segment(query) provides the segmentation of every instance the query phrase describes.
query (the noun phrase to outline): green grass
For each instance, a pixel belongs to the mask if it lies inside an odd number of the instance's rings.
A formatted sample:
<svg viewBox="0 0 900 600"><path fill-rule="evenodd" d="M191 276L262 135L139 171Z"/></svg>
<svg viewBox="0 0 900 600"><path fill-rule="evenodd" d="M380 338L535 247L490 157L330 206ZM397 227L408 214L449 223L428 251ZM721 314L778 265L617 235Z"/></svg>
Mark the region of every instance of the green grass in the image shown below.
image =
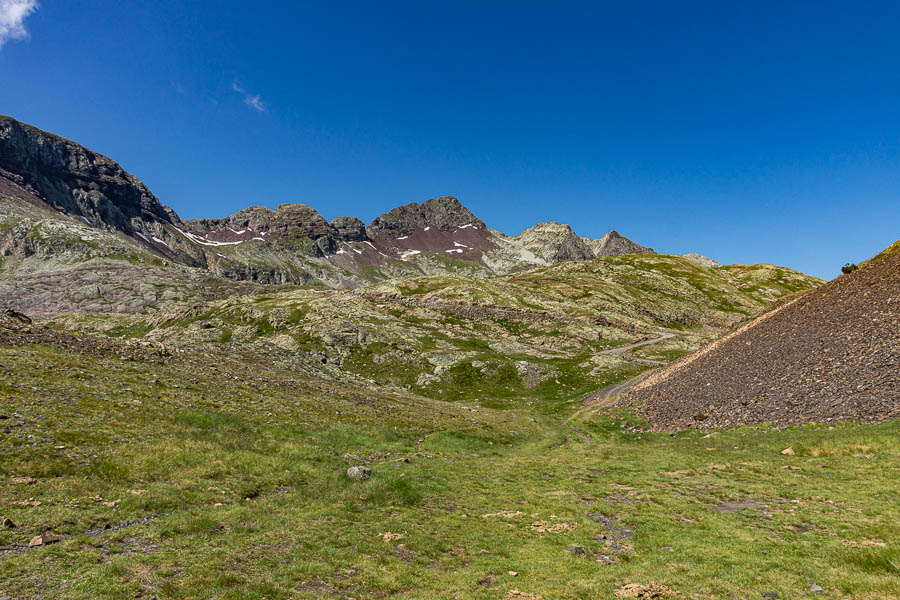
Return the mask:
<svg viewBox="0 0 900 600"><path fill-rule="evenodd" d="M0 511L17 525L0 531L0 548L52 531L64 536L63 542L15 554L0 554L0 594L16 598L264 598L369 597L499 599L513 588L547 598L608 598L621 583L659 581L688 598L759 598L764 591L797 598L813 584L824 586L826 598L893 598L900 573L896 537L900 424L808 426L779 430L763 426L712 433L648 434L630 430L639 423L623 412L580 412L578 385L566 396L545 387L518 388L509 368L497 370L495 386L516 388L506 397L491 389L482 403L446 402L298 376L271 366L203 354L123 361L116 352L84 355L53 345L0 346L0 442ZM373 468L371 479L352 482L343 472L353 463ZM461 386L486 385L466 369L451 380ZM572 527L559 533L540 533L531 526L539 521ZM615 557L616 565L598 564L594 553ZM583 547L590 557L567 553L572 545ZM33 484L13 484L12 477L34 477ZM384 541L386 531L403 537ZM795 457L779 453L792 445ZM610 382L629 373L609 374ZM566 363L554 365L565 376Z"/></svg>

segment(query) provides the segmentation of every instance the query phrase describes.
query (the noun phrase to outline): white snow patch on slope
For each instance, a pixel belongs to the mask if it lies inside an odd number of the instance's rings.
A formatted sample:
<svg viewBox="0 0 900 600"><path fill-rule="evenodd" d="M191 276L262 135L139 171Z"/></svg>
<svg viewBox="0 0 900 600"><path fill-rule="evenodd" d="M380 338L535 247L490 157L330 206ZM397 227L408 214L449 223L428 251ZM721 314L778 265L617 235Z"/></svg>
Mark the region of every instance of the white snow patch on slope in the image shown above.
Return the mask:
<svg viewBox="0 0 900 600"><path fill-rule="evenodd" d="M470 249L472 248L464 244L462 244L458 242L454 242L454 246L459 247Z"/></svg>
<svg viewBox="0 0 900 600"><path fill-rule="evenodd" d="M408 250L404 252L403 252L400 257L403 261L407 259L411 256L413 256L421 253L421 251L417 250Z"/></svg>
<svg viewBox="0 0 900 600"><path fill-rule="evenodd" d="M164 245L168 247L170 247L168 243L165 242L165 241L154 236L151 238L156 242Z"/></svg>
<svg viewBox="0 0 900 600"><path fill-rule="evenodd" d="M190 240L196 243L207 246L224 246L241 244L244 241L228 242L219 242L207 239L188 232L184 231L177 227L175 227L176 230Z"/></svg>
<svg viewBox="0 0 900 600"><path fill-rule="evenodd" d="M461 253L464 251L460 249L449 249L444 251L447 253Z"/></svg>
<svg viewBox="0 0 900 600"><path fill-rule="evenodd" d="M430 226L426 227L425 227L423 231L428 231L430 230Z"/></svg>
<svg viewBox="0 0 900 600"><path fill-rule="evenodd" d="M409 237L408 235L406 236L398 237L397 240L404 240L408 238Z"/></svg>

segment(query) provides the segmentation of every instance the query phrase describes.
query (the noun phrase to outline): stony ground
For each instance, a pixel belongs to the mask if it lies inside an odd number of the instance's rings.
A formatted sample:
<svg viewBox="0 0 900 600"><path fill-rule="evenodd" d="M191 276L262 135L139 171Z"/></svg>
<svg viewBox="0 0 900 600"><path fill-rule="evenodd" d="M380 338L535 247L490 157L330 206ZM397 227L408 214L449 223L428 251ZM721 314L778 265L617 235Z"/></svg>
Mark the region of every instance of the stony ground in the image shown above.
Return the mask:
<svg viewBox="0 0 900 600"><path fill-rule="evenodd" d="M735 333L649 377L629 390L624 400L634 403L637 411L660 429L709 428L765 422L785 423L828 422L850 419L875 423L900 416L900 253L889 253L872 262L766 314Z"/></svg>

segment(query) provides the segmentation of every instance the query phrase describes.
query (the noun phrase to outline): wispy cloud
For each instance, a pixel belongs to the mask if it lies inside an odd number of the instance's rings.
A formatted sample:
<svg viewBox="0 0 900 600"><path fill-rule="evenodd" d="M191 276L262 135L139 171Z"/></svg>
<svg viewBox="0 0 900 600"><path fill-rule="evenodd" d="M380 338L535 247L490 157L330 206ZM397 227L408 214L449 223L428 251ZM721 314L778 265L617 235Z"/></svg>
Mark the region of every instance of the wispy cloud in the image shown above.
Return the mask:
<svg viewBox="0 0 900 600"><path fill-rule="evenodd" d="M35 11L39 6L36 0L0 0L0 48L9 40L20 39L27 37L28 33L24 26L25 19Z"/></svg>
<svg viewBox="0 0 900 600"><path fill-rule="evenodd" d="M235 81L232 85L232 89L242 95L245 104L249 107L257 111L262 112L266 111L266 106L261 100L260 95L256 94L257 95L252 94L238 85Z"/></svg>

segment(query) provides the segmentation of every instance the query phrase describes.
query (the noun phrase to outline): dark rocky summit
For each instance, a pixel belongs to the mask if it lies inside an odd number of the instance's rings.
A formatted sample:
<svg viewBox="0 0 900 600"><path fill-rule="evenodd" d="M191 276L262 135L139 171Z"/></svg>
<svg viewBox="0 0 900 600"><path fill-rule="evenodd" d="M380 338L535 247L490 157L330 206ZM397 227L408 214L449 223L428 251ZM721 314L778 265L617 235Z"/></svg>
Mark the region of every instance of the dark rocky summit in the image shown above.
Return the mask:
<svg viewBox="0 0 900 600"><path fill-rule="evenodd" d="M125 171L114 161L72 142L9 118L0 116L0 176L32 191L51 206L66 213L83 219L93 226L131 234L141 229L141 221L172 222L178 218L171 210L163 206L141 181Z"/></svg>
<svg viewBox="0 0 900 600"><path fill-rule="evenodd" d="M428 200L422 204L412 203L398 207L375 219L366 229L369 238L373 240L386 235L396 238L413 233L417 229L432 227L442 231L449 231L462 226L471 224L480 228L485 228L484 223L476 217L454 197L449 196Z"/></svg>

